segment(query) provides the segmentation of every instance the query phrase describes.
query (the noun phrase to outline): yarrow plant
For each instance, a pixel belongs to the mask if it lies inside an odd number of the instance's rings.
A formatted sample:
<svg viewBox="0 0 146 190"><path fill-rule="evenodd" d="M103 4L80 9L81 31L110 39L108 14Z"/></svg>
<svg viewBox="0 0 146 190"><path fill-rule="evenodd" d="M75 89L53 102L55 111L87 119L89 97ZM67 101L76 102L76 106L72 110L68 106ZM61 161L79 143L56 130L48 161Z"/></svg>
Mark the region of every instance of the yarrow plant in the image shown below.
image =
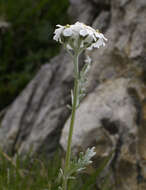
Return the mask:
<svg viewBox="0 0 146 190"><path fill-rule="evenodd" d="M85 24L78 22L77 22L73 25L67 25L65 26L57 25L58 29L55 30L55 34L53 39L63 44L67 50L73 50L75 54L76 53L80 54L82 51L86 49L91 50L94 48L98 48L101 46L105 46L105 41L107 41L103 34L89 26L86 26Z"/></svg>
<svg viewBox="0 0 146 190"><path fill-rule="evenodd" d="M99 48L101 46L105 46L105 42L107 41L103 34L96 30L91 27L79 22L74 23L76 24L63 26L61 25L57 25L58 28L55 30L53 39L62 44L63 44L68 53L70 54L73 60L74 66L74 89L71 93L72 102L71 111L71 118L68 139L66 157L64 170L60 169L60 174L63 180L62 187L59 188L63 190L68 190L68 180L73 178L75 174L76 174L82 171L88 164L92 163L91 159L95 154L95 149L93 146L90 150L89 147L85 153L85 154L81 153L78 160L71 161L71 147L73 131L75 119L75 112L79 105L81 100L85 95L85 83L87 79L87 73L89 70L92 62L90 57L87 57L85 64L80 72L79 69L78 63L79 55L85 50L91 50L95 48Z"/></svg>

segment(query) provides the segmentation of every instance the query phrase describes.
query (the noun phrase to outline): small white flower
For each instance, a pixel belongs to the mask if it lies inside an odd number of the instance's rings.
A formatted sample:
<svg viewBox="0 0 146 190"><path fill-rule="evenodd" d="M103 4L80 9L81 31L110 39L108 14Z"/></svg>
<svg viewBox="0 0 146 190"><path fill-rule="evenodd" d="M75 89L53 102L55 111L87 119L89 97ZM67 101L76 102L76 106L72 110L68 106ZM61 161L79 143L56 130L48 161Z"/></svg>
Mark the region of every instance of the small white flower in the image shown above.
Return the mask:
<svg viewBox="0 0 146 190"><path fill-rule="evenodd" d="M74 31L79 33L81 29L82 30L84 28L83 23L77 22L73 25L71 25L71 27L73 30Z"/></svg>
<svg viewBox="0 0 146 190"><path fill-rule="evenodd" d="M84 37L88 35L88 31L83 29L81 30L80 30L79 34Z"/></svg>
<svg viewBox="0 0 146 190"><path fill-rule="evenodd" d="M73 32L72 32L71 28L66 28L65 30L64 28L63 35L66 37L72 36Z"/></svg>
<svg viewBox="0 0 146 190"><path fill-rule="evenodd" d="M100 39L95 43L94 44L94 48L99 48L101 46L105 46L105 44L102 38Z"/></svg>
<svg viewBox="0 0 146 190"><path fill-rule="evenodd" d="M102 33L99 33L99 38L104 40L107 41L107 37L106 39ZM97 34L97 33L96 32L96 34ZM97 37L98 37L98 36L97 35Z"/></svg>
<svg viewBox="0 0 146 190"><path fill-rule="evenodd" d="M76 24L71 25L61 26L62 25L57 25L58 28L55 30L53 39L60 42L60 43L64 43L68 45L65 45L65 47L70 50L77 51L81 52L86 49L91 50L94 48L98 48L101 46L105 46L105 41L107 41L103 34L89 26L86 26L85 24L78 22L74 23ZM66 38L63 37L68 37Z"/></svg>
<svg viewBox="0 0 146 190"><path fill-rule="evenodd" d="M61 43L62 43L61 38L60 39L61 34L64 29L64 27L60 25L55 25L60 28L56 29L54 33L56 34L54 36L53 39L60 42Z"/></svg>

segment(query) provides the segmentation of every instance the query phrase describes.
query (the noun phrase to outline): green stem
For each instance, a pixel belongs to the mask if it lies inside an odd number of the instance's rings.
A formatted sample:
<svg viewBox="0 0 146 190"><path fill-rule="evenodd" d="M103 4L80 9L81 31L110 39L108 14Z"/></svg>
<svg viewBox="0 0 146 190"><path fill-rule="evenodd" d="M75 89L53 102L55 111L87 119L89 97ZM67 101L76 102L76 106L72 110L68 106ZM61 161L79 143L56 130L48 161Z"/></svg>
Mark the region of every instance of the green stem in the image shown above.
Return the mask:
<svg viewBox="0 0 146 190"><path fill-rule="evenodd" d="M68 182L68 178L67 173L69 169L70 165L71 151L72 138L74 126L75 118L76 109L78 97L78 85L79 77L78 60L79 55L77 52L74 56L74 73L75 77L74 82L74 93L73 93L74 95L72 109L70 125L69 132L67 147L66 158L65 162L64 175L65 175L63 181L63 190L67 190Z"/></svg>

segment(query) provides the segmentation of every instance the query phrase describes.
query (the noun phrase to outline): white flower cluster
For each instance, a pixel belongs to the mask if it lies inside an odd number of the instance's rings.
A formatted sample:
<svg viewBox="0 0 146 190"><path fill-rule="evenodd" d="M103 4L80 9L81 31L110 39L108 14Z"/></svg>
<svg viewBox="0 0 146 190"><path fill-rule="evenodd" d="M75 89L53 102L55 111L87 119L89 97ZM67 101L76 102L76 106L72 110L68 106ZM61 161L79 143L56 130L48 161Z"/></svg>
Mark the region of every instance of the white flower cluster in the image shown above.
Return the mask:
<svg viewBox="0 0 146 190"><path fill-rule="evenodd" d="M67 49L77 51L81 51L85 49L91 50L94 48L98 48L101 46L105 46L105 41L107 41L107 40L102 33L101 33L97 30L96 30L91 27L79 22L74 23L76 24L63 26L61 25L57 25L58 28L55 30L54 34L55 34L53 39L60 42L61 43L63 43Z"/></svg>

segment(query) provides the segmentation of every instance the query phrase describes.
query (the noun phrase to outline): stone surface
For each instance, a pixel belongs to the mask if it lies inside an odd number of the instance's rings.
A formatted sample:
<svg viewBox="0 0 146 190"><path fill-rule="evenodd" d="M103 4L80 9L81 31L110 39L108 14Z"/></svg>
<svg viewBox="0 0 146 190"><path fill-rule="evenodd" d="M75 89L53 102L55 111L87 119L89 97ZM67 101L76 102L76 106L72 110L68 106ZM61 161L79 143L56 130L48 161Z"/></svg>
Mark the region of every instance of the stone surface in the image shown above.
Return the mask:
<svg viewBox="0 0 146 190"><path fill-rule="evenodd" d="M78 149L82 148L85 150L89 145L93 145L97 141L98 143L98 138L103 135L105 130L111 137L113 147L115 147L118 135L128 135L123 133L126 131L130 134L136 136L137 132L137 127L135 122L136 114L136 110L131 98L128 93L128 89L131 88L128 79L120 78L113 81L112 80L100 85L91 93L85 98L81 105L78 109L76 115L75 128L73 136L73 140L72 147L73 151L78 152ZM68 132L69 128L70 118L63 129L61 141L62 146L66 149ZM103 148L103 156L104 154L108 155L108 151L112 149L110 142L108 149ZM102 134L98 135L98 133L102 128L104 129ZM115 135L115 140L114 138ZM88 137L88 142L87 140Z"/></svg>
<svg viewBox="0 0 146 190"><path fill-rule="evenodd" d="M70 0L70 3L71 5L68 11L71 16L71 17L73 21L74 22L78 21L77 20L86 24L91 24L96 13L95 8L96 7L93 7L90 1L86 0Z"/></svg>
<svg viewBox="0 0 146 190"><path fill-rule="evenodd" d="M132 190L137 189L137 179L139 174L137 171L137 165L140 163L138 151L137 147L138 145L139 111L135 105L135 103L140 104L139 96L142 96L137 94L138 90L140 93L140 85L139 81L132 81L128 79L120 78L109 81L107 81L101 84L92 92L86 97L78 109L76 114L76 118L74 132L72 140L72 150L74 154L75 154L82 150L86 150L88 146L89 147L96 146L96 154L97 160L102 158L102 159L114 152L112 157L110 166L112 169L111 176L112 174L115 181L111 182L116 184L115 188L127 190L130 185ZM62 136L60 142L63 148L66 150L67 140L67 135L69 130L70 118L66 123L66 124L62 132ZM142 152L144 151L142 148Z"/></svg>
<svg viewBox="0 0 146 190"><path fill-rule="evenodd" d="M98 30L103 32L106 31L107 28L110 20L110 12L108 11L102 11L100 15L95 19L92 25L93 28L98 28Z"/></svg>
<svg viewBox="0 0 146 190"><path fill-rule="evenodd" d="M110 175L112 183L114 186L113 190L146 190L146 85L146 0L109 0L105 1L101 0L70 0L70 4L69 13L72 15L73 21L81 21L91 25L103 31L108 40L107 46L91 52L84 53L90 55L94 63L89 73L87 88L88 93L77 111L76 122L73 140L73 147L74 153L85 149L89 146L96 145L96 160L102 160L113 151L113 155L109 164L107 171L111 171ZM62 52L48 64L44 65L36 76L10 107L3 120L0 130L0 145L4 150L13 154L17 152L24 154L31 149L33 154L36 152L41 152L52 153L58 145L62 129L65 124L60 141L65 150L66 146L70 111L66 108L66 104L70 102L70 89L73 84L73 66L70 61L70 59L64 51L60 51Z"/></svg>
<svg viewBox="0 0 146 190"><path fill-rule="evenodd" d="M36 76L13 103L5 116L1 125L0 132L0 143L4 150L13 154L17 151L22 154L23 154L29 151L31 146L32 153L41 151L50 152L57 146L61 129L65 121L69 114L69 110L66 108L66 104L70 102L70 87L72 86L73 74L73 65L66 53L63 50L58 57L53 58L49 64L44 65Z"/></svg>
<svg viewBox="0 0 146 190"><path fill-rule="evenodd" d="M115 190L144 190L146 187L146 143L145 139L146 127L146 108L145 104L146 96L146 80L144 76L146 75L145 63L146 59L146 32L146 1L132 1L128 0L124 1L115 1L117 0L107 1L111 4L103 5L102 2L97 0L93 2L101 7L101 10L92 22L93 27L98 28L98 24L101 30L106 31L105 35L109 40L106 47L92 52L87 52L95 63L93 65L89 74L88 87L88 95L84 100L77 111L75 129L73 139L73 149L75 153L81 150L85 150L89 146L96 145L96 156L97 160L102 159L108 155L113 149L114 153L109 168L111 168L111 180ZM68 120L63 130L60 142L66 150L66 136L68 132L69 120Z"/></svg>

